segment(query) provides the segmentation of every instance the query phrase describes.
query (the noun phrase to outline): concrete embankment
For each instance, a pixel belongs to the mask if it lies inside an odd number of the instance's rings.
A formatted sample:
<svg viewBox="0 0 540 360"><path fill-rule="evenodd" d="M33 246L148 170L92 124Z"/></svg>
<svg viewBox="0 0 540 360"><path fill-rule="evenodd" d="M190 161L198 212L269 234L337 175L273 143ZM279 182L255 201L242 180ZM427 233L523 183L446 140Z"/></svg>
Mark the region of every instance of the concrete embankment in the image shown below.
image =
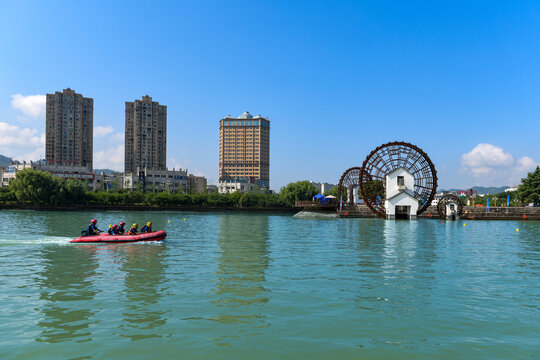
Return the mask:
<svg viewBox="0 0 540 360"><path fill-rule="evenodd" d="M307 210L305 209L301 211L294 215L294 218L299 218L312 219L310 218L319 219L332 219L339 218L339 216L336 212L322 211L317 211Z"/></svg>
<svg viewBox="0 0 540 360"><path fill-rule="evenodd" d="M464 207L463 210L464 214L461 218L472 220L522 220L524 215L527 220L540 220L540 207L490 207L489 212L483 207ZM338 216L343 217L372 218L377 216L365 205L357 205L353 206L348 206L337 212ZM437 208L436 206L430 206L427 210L418 216L420 218L429 218L438 219Z"/></svg>

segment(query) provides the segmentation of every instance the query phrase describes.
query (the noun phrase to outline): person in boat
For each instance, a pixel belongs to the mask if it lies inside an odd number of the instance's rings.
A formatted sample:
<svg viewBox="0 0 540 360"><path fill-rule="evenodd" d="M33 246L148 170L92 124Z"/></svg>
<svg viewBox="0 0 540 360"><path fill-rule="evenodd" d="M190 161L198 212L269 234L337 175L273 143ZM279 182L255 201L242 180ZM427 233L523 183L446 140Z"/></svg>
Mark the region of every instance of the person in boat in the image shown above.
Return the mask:
<svg viewBox="0 0 540 360"><path fill-rule="evenodd" d="M90 224L88 228L88 235L97 235L103 231L99 229L97 227L97 221L96 219L92 219Z"/></svg>
<svg viewBox="0 0 540 360"><path fill-rule="evenodd" d="M117 229L117 234L123 235L125 232L124 225L125 227L125 222L122 221L118 224L120 224Z"/></svg>
<svg viewBox="0 0 540 360"><path fill-rule="evenodd" d="M137 230L138 228L138 224L136 223L134 223L130 229L129 228L128 235L136 235L138 231Z"/></svg>
<svg viewBox="0 0 540 360"><path fill-rule="evenodd" d="M149 222L147 224L142 227L141 232L142 233L148 233L152 232L152 224L153 223Z"/></svg>
<svg viewBox="0 0 540 360"><path fill-rule="evenodd" d="M117 235L118 233L118 225L115 224L109 229L108 234L111 235Z"/></svg>

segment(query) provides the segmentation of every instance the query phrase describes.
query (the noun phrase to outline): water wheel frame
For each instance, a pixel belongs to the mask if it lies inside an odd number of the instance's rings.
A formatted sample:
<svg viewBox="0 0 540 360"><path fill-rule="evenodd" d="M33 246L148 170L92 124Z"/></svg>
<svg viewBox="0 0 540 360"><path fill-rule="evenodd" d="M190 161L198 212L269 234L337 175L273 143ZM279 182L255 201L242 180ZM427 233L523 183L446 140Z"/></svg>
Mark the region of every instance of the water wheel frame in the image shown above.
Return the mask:
<svg viewBox="0 0 540 360"><path fill-rule="evenodd" d="M368 194L370 184L373 185L373 181L382 181L382 186L385 187L385 176L389 173L401 167L411 173L414 178L414 196L419 202L419 207L417 214L424 212L430 205L435 195L437 187L437 175L434 164L425 152L420 148L410 143L397 141L385 143L379 146L370 153L365 159L361 168L359 188L365 204L378 216L382 218L386 218L385 198L385 189L379 189L375 194ZM376 193L377 201L373 200Z"/></svg>
<svg viewBox="0 0 540 360"><path fill-rule="evenodd" d="M338 197L338 201L341 201L342 191L343 188L349 189L353 189L359 186L359 181L362 168L360 167L351 167L344 172L341 177L338 184L338 192L337 190ZM352 190L348 192L348 195L346 200L346 204L351 205L354 203L354 195Z"/></svg>
<svg viewBox="0 0 540 360"><path fill-rule="evenodd" d="M439 216L439 217L444 218L446 217L446 206L447 204L452 202L456 203L457 207L458 207L457 212L458 216L462 216L463 212L463 205L460 198L457 196L453 194L447 194L442 197L439 201L437 205L437 212Z"/></svg>

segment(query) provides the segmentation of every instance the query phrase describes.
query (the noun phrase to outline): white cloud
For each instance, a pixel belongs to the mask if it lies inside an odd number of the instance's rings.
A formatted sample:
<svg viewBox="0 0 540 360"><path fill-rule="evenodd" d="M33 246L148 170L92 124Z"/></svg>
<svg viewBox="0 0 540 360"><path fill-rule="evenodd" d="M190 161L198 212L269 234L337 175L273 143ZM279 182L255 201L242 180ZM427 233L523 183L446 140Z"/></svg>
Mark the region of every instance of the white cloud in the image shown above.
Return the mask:
<svg viewBox="0 0 540 360"><path fill-rule="evenodd" d="M471 174L473 177L482 179L483 185L487 186L497 184L514 185L518 183L520 179L537 166L537 162L531 158L526 156L522 157L516 161L512 155L506 152L500 147L485 143L480 143L468 153L462 155L461 161L463 166L458 173L465 174Z"/></svg>
<svg viewBox="0 0 540 360"><path fill-rule="evenodd" d="M120 171L124 171L124 144L120 144L113 147L108 148L104 150L96 151L94 153L94 163L93 167L99 169L110 169Z"/></svg>
<svg viewBox="0 0 540 360"><path fill-rule="evenodd" d="M105 127L99 126L94 127L93 133L94 137L102 137L107 135L113 132L114 131L113 127L109 125Z"/></svg>
<svg viewBox="0 0 540 360"><path fill-rule="evenodd" d="M513 165L514 159L512 155L504 152L502 148L487 143L483 143L477 145L473 150L468 153L462 155L462 164L470 169L474 176L483 176L492 173L498 167L503 167Z"/></svg>
<svg viewBox="0 0 540 360"><path fill-rule="evenodd" d="M538 164L531 158L526 156L521 158L517 161L517 169L521 171L529 172L535 169Z"/></svg>
<svg viewBox="0 0 540 360"><path fill-rule="evenodd" d="M20 94L16 94L12 96L12 102L11 100L12 107L19 110L25 115L32 118L36 118L41 116L45 114L46 102L46 95L32 95L24 96Z"/></svg>
<svg viewBox="0 0 540 360"><path fill-rule="evenodd" d="M111 137L111 141L118 143L124 143L125 139L125 134L123 133L117 133Z"/></svg>
<svg viewBox="0 0 540 360"><path fill-rule="evenodd" d="M197 176L203 176L207 178L209 177L207 176L206 176L205 172L199 169L193 168L193 170L192 168L190 172L189 170L189 173L194 175Z"/></svg>
<svg viewBox="0 0 540 360"><path fill-rule="evenodd" d="M11 157L15 160L24 160L28 161L33 160L38 160L44 157L45 147L45 133L39 133L38 129L22 128L15 125L11 125L5 122L0 122L0 154Z"/></svg>
<svg viewBox="0 0 540 360"><path fill-rule="evenodd" d="M115 128L111 125L107 126L94 126L94 146L93 167L96 169L110 169L120 171L124 171L124 133L115 133Z"/></svg>
<svg viewBox="0 0 540 360"><path fill-rule="evenodd" d="M184 166L175 158L169 158L167 161L167 167L169 168L173 168L176 170L183 169L185 170Z"/></svg>

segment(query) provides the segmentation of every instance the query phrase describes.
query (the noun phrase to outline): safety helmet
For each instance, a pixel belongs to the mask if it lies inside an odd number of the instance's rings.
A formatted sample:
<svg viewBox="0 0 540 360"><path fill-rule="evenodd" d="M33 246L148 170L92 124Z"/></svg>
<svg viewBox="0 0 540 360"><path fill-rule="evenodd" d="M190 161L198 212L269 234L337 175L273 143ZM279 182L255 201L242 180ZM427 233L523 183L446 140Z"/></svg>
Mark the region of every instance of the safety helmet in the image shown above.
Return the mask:
<svg viewBox="0 0 540 360"><path fill-rule="evenodd" d="M125 222L121 221L120 224L120 226L124 226L125 224Z"/></svg>
<svg viewBox="0 0 540 360"><path fill-rule="evenodd" d="M97 220L96 219L92 219L91 222L92 224L96 224L97 222Z"/></svg>
<svg viewBox="0 0 540 360"><path fill-rule="evenodd" d="M152 224L152 222L148 222L147 225L147 226L151 226Z"/></svg>
<svg viewBox="0 0 540 360"><path fill-rule="evenodd" d="M113 230L114 229L118 228L118 226L119 225L115 224L113 225L112 226Z"/></svg>
<svg viewBox="0 0 540 360"><path fill-rule="evenodd" d="M132 227L137 228L138 226L137 222L136 224L135 222L132 226Z"/></svg>

